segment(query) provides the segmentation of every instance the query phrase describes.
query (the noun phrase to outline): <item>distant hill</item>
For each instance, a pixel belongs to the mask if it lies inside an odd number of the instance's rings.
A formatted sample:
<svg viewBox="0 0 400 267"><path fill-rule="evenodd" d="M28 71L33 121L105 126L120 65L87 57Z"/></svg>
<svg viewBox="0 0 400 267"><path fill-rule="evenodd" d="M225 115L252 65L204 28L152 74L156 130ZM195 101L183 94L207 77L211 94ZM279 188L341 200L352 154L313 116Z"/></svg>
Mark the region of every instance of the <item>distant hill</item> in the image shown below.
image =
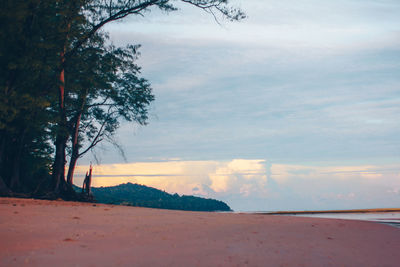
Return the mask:
<svg viewBox="0 0 400 267"><path fill-rule="evenodd" d="M177 194L170 194L160 190L142 185L136 184L128 183L126 184L121 184L117 186L107 187L92 188L92 192L97 202L107 204L118 204L143 207L178 210L197 211L231 211L231 208L225 203L221 201L192 196L180 196ZM76 188L77 190L81 190L80 188Z"/></svg>

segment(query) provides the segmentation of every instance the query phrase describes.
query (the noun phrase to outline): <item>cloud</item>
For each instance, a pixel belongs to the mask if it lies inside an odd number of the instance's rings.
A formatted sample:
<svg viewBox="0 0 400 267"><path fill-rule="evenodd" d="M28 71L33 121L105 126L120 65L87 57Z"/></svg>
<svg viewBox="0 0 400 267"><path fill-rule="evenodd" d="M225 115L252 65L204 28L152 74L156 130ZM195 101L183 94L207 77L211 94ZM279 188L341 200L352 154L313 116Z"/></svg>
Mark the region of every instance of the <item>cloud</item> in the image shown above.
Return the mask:
<svg viewBox="0 0 400 267"><path fill-rule="evenodd" d="M227 193L231 194L233 193L248 196L251 194L258 194L264 191L267 181L265 162L262 160L235 160L223 165L216 169L215 173L209 174L211 182L210 188L214 190L217 193Z"/></svg>
<svg viewBox="0 0 400 267"><path fill-rule="evenodd" d="M228 23L224 22L222 27L215 23L210 15L185 5L180 5L181 11L175 12L168 16L159 12L153 12L142 18L132 18L123 24L112 24L108 26L114 39L119 42L128 38L134 38L139 39L145 35L163 43L168 42L173 47L180 43L186 45L193 43L206 47L213 43L237 44L243 48L248 47L266 49L276 48L294 51L306 49L309 55L323 49L325 53L337 50L355 50L398 46L399 42L398 31L398 13L400 9L400 5L391 1L378 2L372 1L338 1L322 3L316 0L290 1L279 2L273 1L246 0L237 2L248 13L248 18L240 23Z"/></svg>
<svg viewBox="0 0 400 267"><path fill-rule="evenodd" d="M117 185L121 183L130 181L157 187L172 193L205 195L210 197L216 194L225 192L230 193L236 192L237 193L249 194L251 190L257 192L256 186L263 186L266 180L264 160L242 160L241 159L226 162L222 161L183 161L151 162L120 164L107 164L94 167L93 175L93 186L106 186ZM88 167L85 165L76 167L77 185L81 182Z"/></svg>
<svg viewBox="0 0 400 267"><path fill-rule="evenodd" d="M109 26L112 40L117 44L136 43L143 44L139 61L143 75L151 81L156 96L149 126L136 128L124 123L117 136L126 151L128 161L143 163L113 165L106 164L119 162L114 152L98 150L96 155L109 167L97 170L96 185L109 185L119 181L135 181L182 194L194 194L226 200L235 209L285 209L358 207L398 203L399 173L397 166L399 147L400 82L399 17L400 5L398 1L347 0L329 1L306 0L272 1L247 0L238 2L249 15L248 19L240 23L217 25L208 15L196 9L182 6L182 11L168 15L155 11L143 18L134 18ZM178 158L181 160L162 162L167 158ZM82 161L89 162L90 155Z"/></svg>
<svg viewBox="0 0 400 267"><path fill-rule="evenodd" d="M320 209L392 207L399 201L400 175L400 166L396 164L390 165L317 166L309 165L272 164L260 159L256 160L235 159L230 161L178 161L114 164L94 166L93 186L109 186L129 182L134 182L158 188L167 192L215 198L226 201L235 210L283 210ZM75 182L79 185L88 166L78 166Z"/></svg>
<svg viewBox="0 0 400 267"><path fill-rule="evenodd" d="M372 208L385 207L395 207L399 200L399 196L395 193L400 184L400 167L398 164L390 165L368 165L346 166L318 166L302 165L272 164L271 169L271 176L269 176L269 189L275 193L272 198L267 199L271 208L285 209L289 208L300 209L330 209Z"/></svg>

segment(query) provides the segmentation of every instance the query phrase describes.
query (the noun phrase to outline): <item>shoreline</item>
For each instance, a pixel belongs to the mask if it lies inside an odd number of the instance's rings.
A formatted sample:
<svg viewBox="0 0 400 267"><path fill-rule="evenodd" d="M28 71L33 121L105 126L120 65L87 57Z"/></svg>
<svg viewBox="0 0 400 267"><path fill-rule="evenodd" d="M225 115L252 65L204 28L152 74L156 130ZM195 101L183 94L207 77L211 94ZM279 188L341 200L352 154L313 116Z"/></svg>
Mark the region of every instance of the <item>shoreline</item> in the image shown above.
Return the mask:
<svg viewBox="0 0 400 267"><path fill-rule="evenodd" d="M275 215L300 215L305 214L303 215L312 214L340 214L355 213L353 214L362 213L385 213L396 212L400 212L400 208L377 208L373 209L360 209L338 210L326 210L306 211L308 210L302 211L285 211L257 212L250 212L248 213L244 212L240 212L238 213L250 214L254 213L254 214Z"/></svg>
<svg viewBox="0 0 400 267"><path fill-rule="evenodd" d="M321 218L255 214L244 214L163 210L102 204L28 199L0 198L0 266L185 266L339 266L397 266L400 261L400 229L372 222Z"/></svg>

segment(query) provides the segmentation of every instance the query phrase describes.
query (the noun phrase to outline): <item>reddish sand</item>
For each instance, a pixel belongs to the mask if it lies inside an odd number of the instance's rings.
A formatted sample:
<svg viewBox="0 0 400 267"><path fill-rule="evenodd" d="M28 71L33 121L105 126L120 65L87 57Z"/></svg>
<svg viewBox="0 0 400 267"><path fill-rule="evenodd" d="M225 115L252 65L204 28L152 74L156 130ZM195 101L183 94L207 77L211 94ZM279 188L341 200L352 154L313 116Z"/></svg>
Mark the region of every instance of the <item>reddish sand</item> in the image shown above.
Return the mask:
<svg viewBox="0 0 400 267"><path fill-rule="evenodd" d="M242 214L222 214L175 211L70 202L29 200L6 198L0 198L0 266L198 266L400 266L400 229L385 225L369 222L281 216Z"/></svg>

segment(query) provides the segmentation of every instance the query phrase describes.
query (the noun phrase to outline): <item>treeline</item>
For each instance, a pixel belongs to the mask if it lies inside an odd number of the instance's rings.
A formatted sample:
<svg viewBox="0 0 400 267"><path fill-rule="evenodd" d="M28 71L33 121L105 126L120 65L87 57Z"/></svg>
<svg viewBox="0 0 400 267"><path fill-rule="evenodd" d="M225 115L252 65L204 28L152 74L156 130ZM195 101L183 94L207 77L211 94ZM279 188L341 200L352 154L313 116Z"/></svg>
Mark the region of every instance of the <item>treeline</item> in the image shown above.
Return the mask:
<svg viewBox="0 0 400 267"><path fill-rule="evenodd" d="M217 200L191 196L180 196L177 194L170 194L160 190L142 185L129 183L111 187L91 188L97 202L107 204L127 205L131 206L155 208L176 210L199 211L231 211L231 208L226 203Z"/></svg>
<svg viewBox="0 0 400 267"><path fill-rule="evenodd" d="M109 23L120 20L131 15L145 15L152 7L168 12L176 10L171 0L55 0L51 1L35 0L2 0L0 4L0 175L0 196L35 196L54 198L74 199L79 198L72 187L75 167L78 159L102 141L107 141L116 145L113 136L123 120L143 125L147 124L149 106L154 99L150 83L140 75L140 68L135 62L139 54L139 45L129 45L125 47L116 47L108 39L108 35L102 28ZM238 20L244 17L242 11L230 7L226 0L180 0L182 2L193 5L213 14L217 13L232 20Z"/></svg>

